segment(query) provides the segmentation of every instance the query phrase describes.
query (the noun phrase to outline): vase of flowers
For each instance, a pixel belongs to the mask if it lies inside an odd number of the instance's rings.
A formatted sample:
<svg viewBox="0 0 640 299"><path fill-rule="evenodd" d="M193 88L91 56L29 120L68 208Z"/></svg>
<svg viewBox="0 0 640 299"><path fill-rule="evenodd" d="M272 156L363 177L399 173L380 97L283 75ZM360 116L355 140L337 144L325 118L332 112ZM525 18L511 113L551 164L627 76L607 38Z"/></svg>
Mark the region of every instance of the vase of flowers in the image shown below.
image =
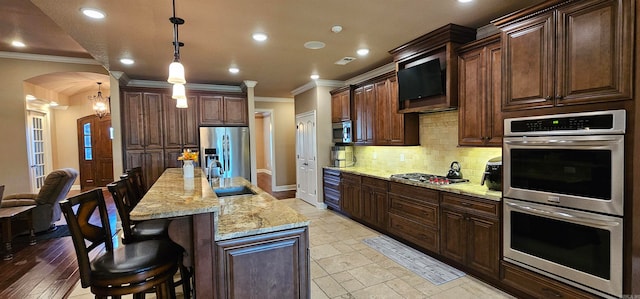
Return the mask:
<svg viewBox="0 0 640 299"><path fill-rule="evenodd" d="M193 152L189 150L185 150L177 159L183 161L183 177L186 178L193 178L194 176L194 161L198 159L198 152Z"/></svg>

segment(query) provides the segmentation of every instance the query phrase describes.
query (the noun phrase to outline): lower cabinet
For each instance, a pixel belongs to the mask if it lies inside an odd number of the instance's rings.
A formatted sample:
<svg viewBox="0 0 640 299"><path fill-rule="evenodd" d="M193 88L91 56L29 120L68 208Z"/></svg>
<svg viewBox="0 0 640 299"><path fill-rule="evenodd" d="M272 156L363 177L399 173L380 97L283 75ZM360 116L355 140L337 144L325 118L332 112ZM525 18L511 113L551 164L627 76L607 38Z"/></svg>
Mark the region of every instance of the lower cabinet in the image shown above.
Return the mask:
<svg viewBox="0 0 640 299"><path fill-rule="evenodd" d="M304 227L294 229L216 242L217 260L216 276L214 279L217 284L218 298L310 298L310 274L308 229Z"/></svg>
<svg viewBox="0 0 640 299"><path fill-rule="evenodd" d="M440 233L441 243L440 254L473 270L493 278L499 279L500 255L500 217L499 203L472 197L443 193L441 201L441 220Z"/></svg>
<svg viewBox="0 0 640 299"><path fill-rule="evenodd" d="M341 202L340 200L342 191L341 190L341 173L339 170L331 169L323 169L323 189L324 203L330 208L334 210L341 211Z"/></svg>
<svg viewBox="0 0 640 299"><path fill-rule="evenodd" d="M355 174L347 173L342 173L341 184L342 184L341 205L342 211L352 217L359 220L362 219L362 212L361 187L361 176Z"/></svg>
<svg viewBox="0 0 640 299"><path fill-rule="evenodd" d="M502 283L514 289L514 292L520 293L517 297L548 298L599 298L599 297L548 278L514 265L507 262L502 262L503 273L502 276Z"/></svg>
<svg viewBox="0 0 640 299"><path fill-rule="evenodd" d="M361 190L362 212L362 220L377 229L385 230L387 225L387 203L388 181L369 177L362 177Z"/></svg>
<svg viewBox="0 0 640 299"><path fill-rule="evenodd" d="M389 202L388 223L388 231L392 234L406 240L435 253L439 253L439 216L438 191L432 190L425 188L412 186L395 182L390 182L388 197Z"/></svg>

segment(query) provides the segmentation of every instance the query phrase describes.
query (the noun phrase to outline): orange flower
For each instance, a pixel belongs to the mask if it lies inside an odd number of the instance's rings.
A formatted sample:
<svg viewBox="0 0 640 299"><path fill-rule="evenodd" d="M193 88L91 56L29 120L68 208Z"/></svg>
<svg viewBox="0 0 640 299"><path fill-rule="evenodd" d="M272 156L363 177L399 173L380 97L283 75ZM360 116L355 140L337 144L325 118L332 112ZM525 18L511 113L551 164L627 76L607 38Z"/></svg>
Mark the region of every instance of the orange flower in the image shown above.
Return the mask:
<svg viewBox="0 0 640 299"><path fill-rule="evenodd" d="M191 150L185 150L178 158L178 160L198 160L198 152L196 151L192 152Z"/></svg>

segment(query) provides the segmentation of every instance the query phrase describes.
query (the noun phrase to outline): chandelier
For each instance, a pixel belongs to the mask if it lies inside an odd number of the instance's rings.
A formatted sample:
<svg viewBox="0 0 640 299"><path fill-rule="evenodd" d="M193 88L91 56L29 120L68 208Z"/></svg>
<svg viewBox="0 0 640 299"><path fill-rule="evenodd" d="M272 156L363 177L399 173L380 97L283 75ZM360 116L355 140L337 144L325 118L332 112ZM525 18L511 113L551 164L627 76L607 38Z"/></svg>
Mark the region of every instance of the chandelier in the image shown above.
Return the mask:
<svg viewBox="0 0 640 299"><path fill-rule="evenodd" d="M97 95L92 96L88 96L88 97L92 104L94 112L99 118L101 118L106 115L110 114L110 109L109 105L110 97L105 98L102 96L101 87L102 82L97 82L98 86L98 90Z"/></svg>
<svg viewBox="0 0 640 299"><path fill-rule="evenodd" d="M173 43L174 49L174 58L169 67L169 76L167 80L169 83L173 84L172 98L176 99L176 108L188 108L185 88L184 84L186 83L184 67L180 61L180 48L185 44L179 41L178 26L184 24L184 19L176 17L175 0L172 1L173 7L173 16L168 20L173 24L174 34L174 39Z"/></svg>

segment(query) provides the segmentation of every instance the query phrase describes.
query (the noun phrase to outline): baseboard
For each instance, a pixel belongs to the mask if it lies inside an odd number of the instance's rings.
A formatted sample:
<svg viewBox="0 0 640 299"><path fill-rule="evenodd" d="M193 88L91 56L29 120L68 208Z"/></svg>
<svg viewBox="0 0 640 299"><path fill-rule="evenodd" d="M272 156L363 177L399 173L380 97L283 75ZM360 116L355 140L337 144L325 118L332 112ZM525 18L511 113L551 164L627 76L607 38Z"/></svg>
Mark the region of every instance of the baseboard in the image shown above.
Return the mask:
<svg viewBox="0 0 640 299"><path fill-rule="evenodd" d="M271 175L272 175L272 171L268 169L257 169L257 171L256 169L257 173L265 173Z"/></svg>
<svg viewBox="0 0 640 299"><path fill-rule="evenodd" d="M289 185L275 186L272 191L276 192L287 191L296 190L296 186L295 184L293 185Z"/></svg>

